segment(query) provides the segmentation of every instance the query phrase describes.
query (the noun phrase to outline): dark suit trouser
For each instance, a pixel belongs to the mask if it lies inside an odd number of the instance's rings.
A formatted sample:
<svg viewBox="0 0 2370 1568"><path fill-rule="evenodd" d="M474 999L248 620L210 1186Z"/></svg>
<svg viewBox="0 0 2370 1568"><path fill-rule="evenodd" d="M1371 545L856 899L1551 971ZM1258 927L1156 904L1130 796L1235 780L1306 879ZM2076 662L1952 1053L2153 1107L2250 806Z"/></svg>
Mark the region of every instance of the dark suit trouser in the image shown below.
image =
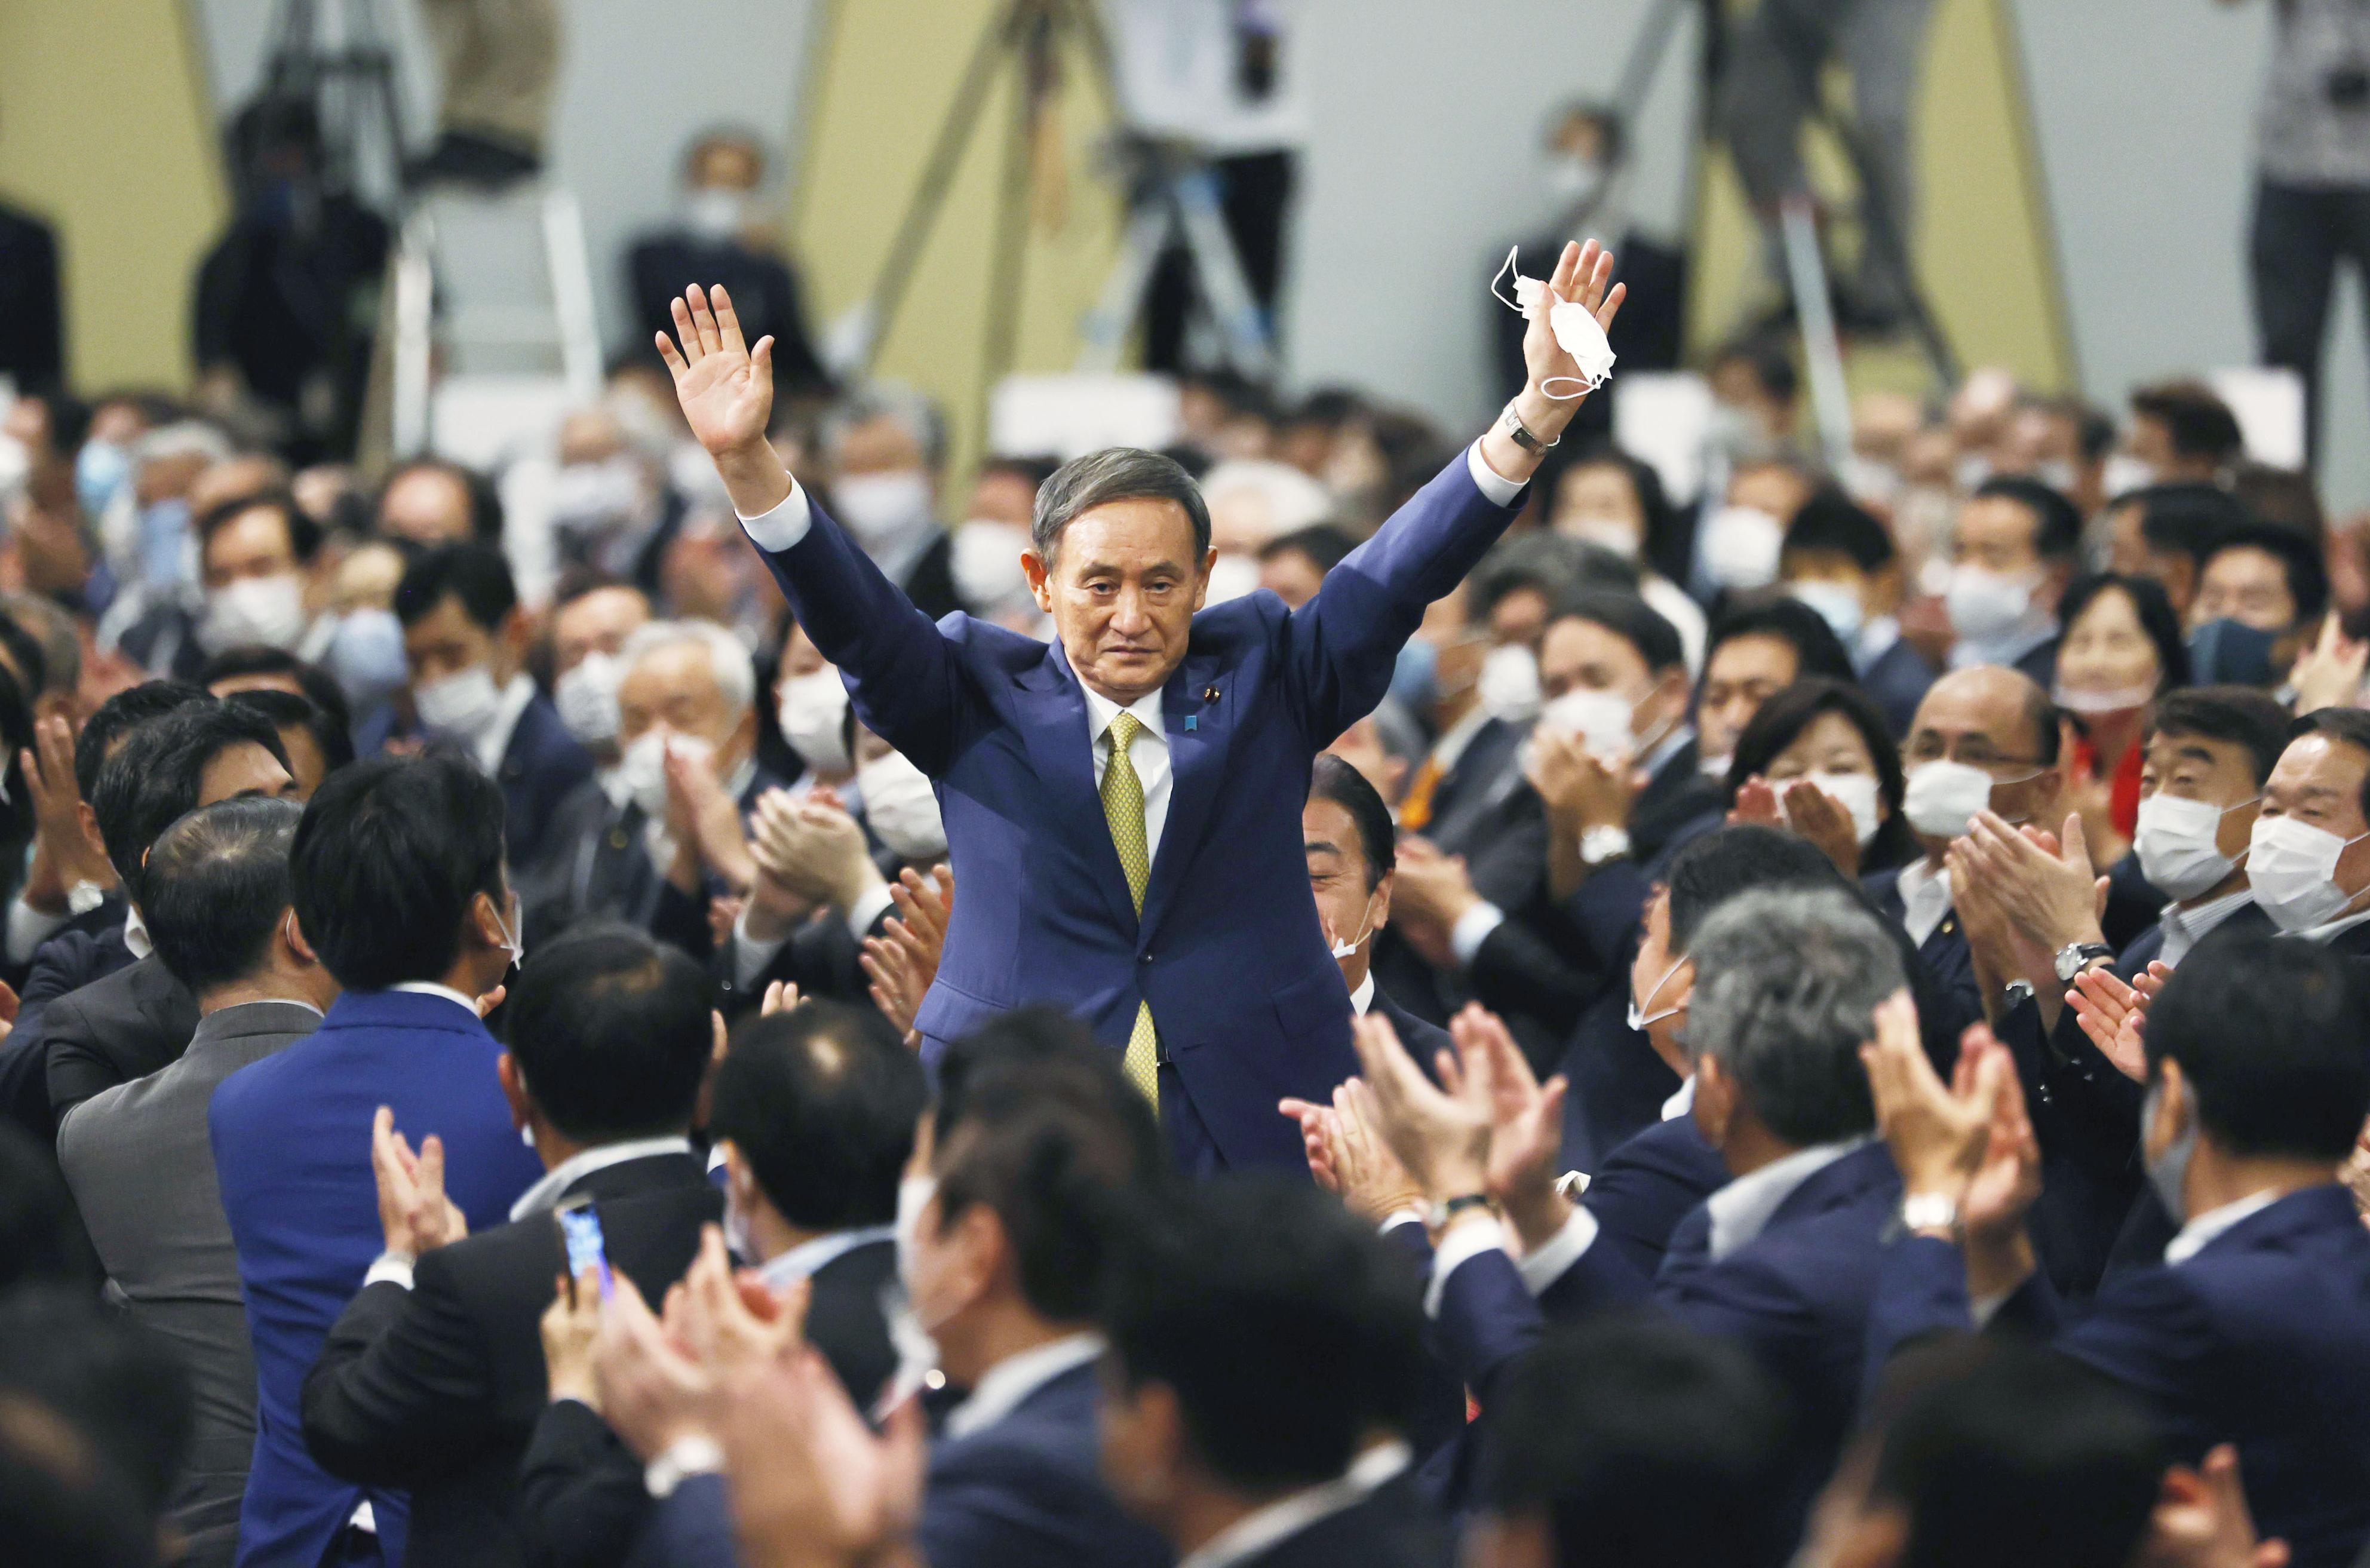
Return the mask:
<svg viewBox="0 0 2370 1568"><path fill-rule="evenodd" d="M2265 365L2295 371L2305 387L2307 448L2316 460L2319 452L2320 370L2337 265L2349 259L2370 298L2370 188L2286 186L2265 179L2258 185L2249 236L2250 281L2261 359Z"/></svg>

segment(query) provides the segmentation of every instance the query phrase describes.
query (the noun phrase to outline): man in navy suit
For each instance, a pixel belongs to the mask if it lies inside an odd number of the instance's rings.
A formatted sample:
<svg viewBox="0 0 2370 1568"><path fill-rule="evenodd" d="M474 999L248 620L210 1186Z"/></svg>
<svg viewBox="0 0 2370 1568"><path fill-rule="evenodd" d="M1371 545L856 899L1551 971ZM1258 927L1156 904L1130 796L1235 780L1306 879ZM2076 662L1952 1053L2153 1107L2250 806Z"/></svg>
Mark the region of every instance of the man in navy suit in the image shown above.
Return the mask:
<svg viewBox="0 0 2370 1568"><path fill-rule="evenodd" d="M1917 706L1938 674L1924 654L1903 637L1897 615L1906 591L1899 551L1885 525L1838 490L1827 489L1813 494L1789 522L1779 557L1781 583L1791 594L1822 614L1849 652L1858 684L1881 708L1896 737L1909 732Z"/></svg>
<svg viewBox="0 0 2370 1568"><path fill-rule="evenodd" d="M2182 1224L2159 1266L2111 1277L2087 1316L2058 1332L2058 1348L2131 1388L2153 1407L2179 1459L2194 1465L2215 1445L2235 1443L2250 1510L2264 1537L2284 1537L2301 1568L2349 1568L2370 1533L2370 1239L2351 1194L2331 1178L2370 1113L2370 1037L2354 960L2315 944L2266 937L2223 937L2180 968L2152 1007L2144 1036L2150 1084L2143 1146L2149 1180ZM1904 1223L1916 1233L1890 1250L1869 1335L1872 1368L1895 1346L1926 1332L1968 1326L1971 1301L2016 1294L2044 1326L2059 1315L2024 1231L2035 1159L2013 1095L1959 1097L1881 1041L1870 1068L1904 1176Z"/></svg>
<svg viewBox="0 0 2370 1568"><path fill-rule="evenodd" d="M210 1103L211 1136L224 1207L236 1249L259 1378L258 1437L240 1521L240 1564L300 1563L404 1561L408 1494L333 1481L308 1456L300 1415L302 1384L339 1315L364 1285L384 1240L371 1154L373 1117L382 1105L443 1170L444 1188L473 1230L493 1228L543 1172L504 1095L496 1066L501 1052L480 1020L477 999L499 986L516 956L517 908L503 865L501 792L472 765L454 756L358 763L326 780L298 826L291 859L298 930L344 991L308 1040L226 1078Z"/></svg>
<svg viewBox="0 0 2370 1568"><path fill-rule="evenodd" d="M1396 833L1388 807L1371 782L1345 759L1323 753L1313 762L1309 794L1303 814L1304 848L1312 896L1355 1011L1386 1017L1415 1060L1428 1067L1438 1051L1451 1047L1448 1032L1409 1011L1381 989L1371 968L1375 940L1388 925L1396 865Z"/></svg>
<svg viewBox="0 0 2370 1568"><path fill-rule="evenodd" d="M1444 1568L1455 1557L1447 1528L1422 1507L1407 1478L1409 1404L1425 1362L1419 1278L1405 1254L1321 1193L1264 1175L1215 1182L1188 1195L1123 1247L1102 1316L1111 1345L1100 1411L1102 1465L1130 1512L1156 1528L1181 1560L1258 1568Z"/></svg>
<svg viewBox="0 0 2370 1568"><path fill-rule="evenodd" d="M524 669L529 627L507 562L497 546L466 542L431 549L412 563L397 588L393 607L403 627L415 713L429 739L457 748L500 784L506 810L508 859L522 876L561 846L548 833L562 800L593 774L593 760Z"/></svg>
<svg viewBox="0 0 2370 1568"><path fill-rule="evenodd" d="M2041 480L2024 476L1998 476L1984 481L1960 509L1952 546L1952 572L1945 601L1956 639L1950 660L1953 670L1994 664L2013 668L2047 691L2054 684L2059 631L2057 602L2080 564L2082 515L2070 500Z"/></svg>
<svg viewBox="0 0 2370 1568"><path fill-rule="evenodd" d="M1184 470L1156 455L1115 448L1068 463L1040 490L1026 573L1059 636L1053 647L961 616L933 626L798 486L764 436L771 409L770 342L747 350L728 298L693 287L674 311L678 341L660 336L682 405L802 626L841 673L859 717L936 781L957 884L978 891L957 901L937 977L915 1022L930 1047L1023 1000L1054 1001L1083 1015L1158 1107L1185 1169L1301 1163L1299 1141L1272 1110L1284 1095L1318 1099L1352 1070L1348 996L1315 918L1294 836L1313 755L1376 704L1427 604L1451 591L1517 513L1526 481L1575 409L1541 389L1579 373L1541 314L1528 338L1533 383L1484 434L1331 574L1317 598L1294 613L1263 592L1200 612L1214 559L1206 506ZM1572 246L1548 286L1609 322L1624 291L1607 287L1611 257Z"/></svg>
<svg viewBox="0 0 2370 1568"><path fill-rule="evenodd" d="M1869 1309L1901 1184L1875 1125L1859 1050L1880 1006L1905 983L1897 951L1875 917L1843 891L1754 892L1730 901L1712 916L1689 950L1698 970L1685 1039L1696 1069L1692 1116L1733 1178L1682 1221L1651 1284L1584 1207L1516 1262L1484 1193L1493 1145L1489 1074L1472 1075L1455 1097L1430 1087L1386 1035L1362 1025L1359 1047L1394 1149L1447 1225L1441 1234L1427 1297L1443 1352L1490 1411L1547 1321L1649 1302L1686 1325L1742 1343L1789 1395L1794 1417L1792 1507L1796 1517L1832 1468L1858 1401Z"/></svg>

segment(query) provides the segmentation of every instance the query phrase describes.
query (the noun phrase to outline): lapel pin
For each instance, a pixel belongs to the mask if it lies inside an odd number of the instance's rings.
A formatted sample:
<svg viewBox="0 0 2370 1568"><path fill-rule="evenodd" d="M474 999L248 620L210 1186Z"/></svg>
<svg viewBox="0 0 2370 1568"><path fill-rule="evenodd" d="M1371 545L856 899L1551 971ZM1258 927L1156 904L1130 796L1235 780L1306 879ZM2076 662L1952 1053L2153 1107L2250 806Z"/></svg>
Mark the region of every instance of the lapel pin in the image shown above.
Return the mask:
<svg viewBox="0 0 2370 1568"><path fill-rule="evenodd" d="M1202 700L1206 703L1217 702L1221 697L1220 689L1214 686L1205 686L1202 693Z"/></svg>
<svg viewBox="0 0 2370 1568"><path fill-rule="evenodd" d="M1198 715L1188 714L1184 720L1183 727L1186 732L1195 732L1198 727Z"/></svg>

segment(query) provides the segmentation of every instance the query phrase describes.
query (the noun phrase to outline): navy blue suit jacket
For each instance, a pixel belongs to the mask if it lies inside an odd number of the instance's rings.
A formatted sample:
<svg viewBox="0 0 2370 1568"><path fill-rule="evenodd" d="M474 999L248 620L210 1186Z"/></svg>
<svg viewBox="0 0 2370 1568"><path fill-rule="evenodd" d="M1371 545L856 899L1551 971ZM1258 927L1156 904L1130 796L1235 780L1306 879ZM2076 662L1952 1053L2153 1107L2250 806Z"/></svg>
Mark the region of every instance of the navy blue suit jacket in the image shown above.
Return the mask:
<svg viewBox="0 0 2370 1568"><path fill-rule="evenodd" d="M1877 703L1885 715L1896 738L1906 736L1914 721L1916 709L1939 674L1922 653L1904 640L1897 639L1859 673L1858 684Z"/></svg>
<svg viewBox="0 0 2370 1568"><path fill-rule="evenodd" d="M408 1494L336 1481L312 1461L302 1429L301 1388L331 1327L362 1286L364 1274L385 1245L369 1150L374 1109L391 1105L397 1128L414 1145L435 1133L445 1146L447 1192L477 1233L506 1222L510 1205L543 1173L537 1157L522 1144L494 1071L500 1049L471 1010L445 997L392 991L345 994L310 1037L228 1078L210 1102L210 1128L223 1204L236 1244L258 1375L258 1433L239 1527L239 1564L314 1564L363 1497L370 1498L388 1563L403 1562Z"/></svg>
<svg viewBox="0 0 2370 1568"><path fill-rule="evenodd" d="M2087 1316L2057 1334L2058 1348L2133 1389L2157 1408L2178 1457L2192 1464L2216 1443L2235 1443L2249 1503L2261 1535L2287 1539L2298 1568L2349 1568L2370 1537L2370 1240L2347 1190L2333 1183L2295 1192L2237 1223L2184 1262L2116 1274L2105 1283ZM1893 1249L1881 1280L1880 1305L1870 1330L1872 1361L1921 1332L1966 1329L1969 1320L1963 1266L1957 1249L1932 1238L1912 1238ZM2046 1322L2054 1300L2041 1287L2042 1316Z"/></svg>
<svg viewBox="0 0 2370 1568"><path fill-rule="evenodd" d="M1949 1014L1939 1021L1939 1032L1954 1043L1966 1027L1985 1018L1969 944L1953 906L1917 948L1917 956L1927 968L1940 1004ZM1899 891L1900 867L1870 873L1861 879L1861 886L1886 917L1899 923L1905 916L1905 905Z"/></svg>
<svg viewBox="0 0 2370 1568"><path fill-rule="evenodd" d="M1262 1165L1306 1170L1299 1136L1273 1108L1286 1095L1318 1101L1355 1070L1346 988L1321 933L1306 882L1299 824L1314 755L1382 698L1400 649L1430 602L1452 591L1515 514L1480 493L1463 453L1327 577L1323 591L1296 613L1262 591L1195 615L1188 650L1162 693L1172 790L1139 918L1099 800L1085 694L1061 650L960 614L929 622L819 507L794 546L765 556L803 628L840 671L858 716L935 781L957 882L976 892L957 901L938 972L915 1022L929 1042L944 1042L1022 1002L1051 1002L1076 1012L1109 1047L1123 1047L1140 1003L1148 1003L1172 1071L1163 1078L1172 1139L1188 1169Z"/></svg>
<svg viewBox="0 0 2370 1568"><path fill-rule="evenodd" d="M563 799L592 776L594 764L590 753L569 732L551 701L538 691L523 710L494 775L505 801L505 847L512 868L533 867L546 851L560 847L548 843L546 832Z"/></svg>
<svg viewBox="0 0 2370 1568"><path fill-rule="evenodd" d="M1666 1119L1629 1137L1611 1151L1593 1172L1582 1202L1601 1226L1598 1246L1616 1245L1644 1278L1656 1275L1675 1231L1686 1216L1731 1178L1722 1159L1703 1138L1690 1113Z"/></svg>

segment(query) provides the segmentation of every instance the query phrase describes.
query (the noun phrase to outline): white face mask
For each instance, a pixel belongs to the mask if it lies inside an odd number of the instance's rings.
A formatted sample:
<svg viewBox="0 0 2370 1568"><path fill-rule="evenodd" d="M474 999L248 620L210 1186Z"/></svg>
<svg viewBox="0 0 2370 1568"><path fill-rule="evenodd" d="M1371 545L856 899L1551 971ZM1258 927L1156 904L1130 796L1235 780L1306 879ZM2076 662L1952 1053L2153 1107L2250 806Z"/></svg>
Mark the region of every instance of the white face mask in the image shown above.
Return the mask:
<svg viewBox="0 0 2370 1568"><path fill-rule="evenodd" d="M1607 182L1605 167L1596 159L1570 154L1554 154L1544 160L1543 183L1551 201L1561 210L1591 204L1605 191Z"/></svg>
<svg viewBox="0 0 2370 1568"><path fill-rule="evenodd" d="M486 732L495 721L500 707L500 690L485 666L477 664L439 680L413 687L415 709L423 727L437 735L469 743Z"/></svg>
<svg viewBox="0 0 2370 1568"><path fill-rule="evenodd" d="M667 813L668 800L665 761L670 752L697 766L712 762L715 746L705 738L673 733L661 727L645 731L624 752L618 770L619 780L631 800L653 821L664 821Z"/></svg>
<svg viewBox="0 0 2370 1568"><path fill-rule="evenodd" d="M2248 879L2256 902L2284 932L2295 932L2326 923L2344 913L2356 896L2339 887L2334 881L2341 853L2360 838L2347 839L2291 816L2259 818L2252 830L2248 865Z"/></svg>
<svg viewBox="0 0 2370 1568"><path fill-rule="evenodd" d="M292 572L265 577L241 579L207 594L205 615L197 629L198 641L210 652L217 653L236 646L261 645L285 651L293 649L307 628L303 580Z"/></svg>
<svg viewBox="0 0 2370 1568"><path fill-rule="evenodd" d="M1983 768L1944 758L1916 766L1907 775L1903 809L1912 827L1919 834L1935 838L1956 838L1968 833L1973 814L1989 808L1994 780Z"/></svg>
<svg viewBox="0 0 2370 1568"><path fill-rule="evenodd" d="M565 532L580 535L598 534L630 521L642 508L642 478L640 466L630 456L621 454L596 462L571 464L559 470L553 490L553 525Z"/></svg>
<svg viewBox="0 0 2370 1568"><path fill-rule="evenodd" d="M929 778L900 753L891 752L862 764L854 777L869 826L892 852L909 862L926 862L945 854L947 844L937 796Z"/></svg>
<svg viewBox="0 0 2370 1568"><path fill-rule="evenodd" d="M2053 700L2060 707L2074 712L2089 715L2132 711L2146 706L2155 697L2155 687L2138 686L2104 691L2070 688L2060 683L2053 690Z"/></svg>
<svg viewBox="0 0 2370 1568"><path fill-rule="evenodd" d="M1720 780L1724 780L1733 763L1733 753L1721 755L1706 755L1699 757L1698 767L1700 774L1706 778Z"/></svg>
<svg viewBox="0 0 2370 1568"><path fill-rule="evenodd" d="M584 655L579 663L558 677L555 686L555 703L565 726L574 737L588 745L604 744L615 740L619 723L617 695L624 671L622 662L615 655L597 649Z"/></svg>
<svg viewBox="0 0 2370 1568"><path fill-rule="evenodd" d="M1857 844L1864 849L1872 840L1880 826L1878 779L1868 774L1821 771L1804 775L1804 781L1815 786L1846 810L1853 823Z"/></svg>
<svg viewBox="0 0 2370 1568"><path fill-rule="evenodd" d="M701 187L687 192L683 210L685 226L695 236L714 244L733 239L746 226L749 203L747 193L721 187Z"/></svg>
<svg viewBox="0 0 2370 1568"><path fill-rule="evenodd" d="M1519 644L1502 644L1491 649L1486 657L1478 677L1478 691L1481 704L1492 716L1514 723L1526 722L1537 715L1542 702L1537 660L1529 649Z"/></svg>
<svg viewBox="0 0 2370 1568"><path fill-rule="evenodd" d="M1637 561L1641 554L1641 543L1638 531L1627 523L1610 519L1588 519L1559 524L1555 531L1565 536L1608 551L1626 560Z"/></svg>
<svg viewBox="0 0 2370 1568"><path fill-rule="evenodd" d="M2016 631L2029 614L2037 579L2001 574L1973 564L1962 563L1953 568L1945 594L1945 606L1953 632L1960 640L1980 644L1996 640Z"/></svg>
<svg viewBox="0 0 2370 1568"><path fill-rule="evenodd" d="M777 718L785 738L811 767L825 772L846 773L851 766L844 737L844 721L848 707L848 695L836 669L827 666L781 683Z"/></svg>
<svg viewBox="0 0 2370 1568"><path fill-rule="evenodd" d="M1601 387L1608 380L1616 358L1601 325L1584 305L1558 299L1551 306L1547 304L1550 294L1544 281L1523 276L1515 268L1519 247L1513 247L1491 281L1490 293L1503 304L1533 321L1546 307L1549 325L1558 344L1575 361L1578 377L1550 377L1541 384L1540 392L1556 400L1571 400ZM1512 274L1513 297L1499 292L1498 282ZM1559 395L1552 389L1559 383L1572 389Z"/></svg>
<svg viewBox="0 0 2370 1568"><path fill-rule="evenodd" d="M1591 754L1606 760L1636 755L1642 747L1633 730L1635 705L1614 691L1582 689L1570 691L1545 704L1538 723L1556 732L1580 737Z"/></svg>
<svg viewBox="0 0 2370 1568"><path fill-rule="evenodd" d="M673 445L667 461L668 483L687 501L696 505L721 506L729 502L729 491L711 457L695 441L685 441Z"/></svg>
<svg viewBox="0 0 2370 1568"><path fill-rule="evenodd" d="M1674 962L1642 999L1632 997L1627 1010L1627 1023L1630 1030L1642 1032L1653 1024L1674 1016L1685 1009L1684 1004L1662 1009L1650 1013L1644 1011L1685 962L1681 959Z"/></svg>
<svg viewBox="0 0 2370 1568"><path fill-rule="evenodd" d="M1802 581L1789 585L1788 592L1797 600L1819 614L1847 649L1853 645L1864 626L1865 611L1858 592L1847 584L1824 581Z"/></svg>
<svg viewBox="0 0 2370 1568"><path fill-rule="evenodd" d="M2115 452L2108 456L2102 469L2102 490L2111 500L2135 490L2150 488L2157 483L2157 476L2153 465L2123 452Z"/></svg>
<svg viewBox="0 0 2370 1568"><path fill-rule="evenodd" d="M1012 524L975 518L953 532L949 566L958 593L966 603L977 608L992 607L1028 596L1028 582L1019 558L1033 546L1029 531Z"/></svg>
<svg viewBox="0 0 2370 1568"><path fill-rule="evenodd" d="M918 469L847 476L834 482L831 489L834 514L846 525L860 544L869 550L896 543L905 534L919 532L931 522L931 492L926 476Z"/></svg>
<svg viewBox="0 0 2370 1568"><path fill-rule="evenodd" d="M1776 580L1785 531L1778 518L1761 509L1743 506L1721 506L1707 521L1702 550L1705 571L1720 588L1749 590L1766 587Z"/></svg>
<svg viewBox="0 0 2370 1568"><path fill-rule="evenodd" d="M1373 929L1371 917L1372 897L1370 893L1362 910L1362 921L1355 935L1348 939L1335 938L1331 944L1330 952L1337 961L1353 956L1371 934Z"/></svg>
<svg viewBox="0 0 2370 1568"><path fill-rule="evenodd" d="M934 1333L952 1313L926 1301L919 1274L920 1229L923 1217L938 1191L938 1180L935 1175L907 1176L899 1184L894 1228L894 1242L899 1278L916 1326L925 1333Z"/></svg>
<svg viewBox="0 0 2370 1568"><path fill-rule="evenodd" d="M2149 883L2176 902L2198 896L2224 880L2238 862L2219 851L2217 840L2221 819L2229 813L2252 803L2256 796L2229 807L2171 796L2160 790L2139 802L2134 842L2143 875Z"/></svg>
<svg viewBox="0 0 2370 1568"><path fill-rule="evenodd" d="M743 1182L728 1174L724 1186L724 1204L721 1226L724 1239L732 1256L744 1265L754 1266L763 1261L757 1256L747 1214L739 1195Z"/></svg>
<svg viewBox="0 0 2370 1568"><path fill-rule="evenodd" d="M1221 553L1212 564L1204 604L1214 605L1245 596L1258 589L1261 583L1259 565L1253 558L1237 553Z"/></svg>

